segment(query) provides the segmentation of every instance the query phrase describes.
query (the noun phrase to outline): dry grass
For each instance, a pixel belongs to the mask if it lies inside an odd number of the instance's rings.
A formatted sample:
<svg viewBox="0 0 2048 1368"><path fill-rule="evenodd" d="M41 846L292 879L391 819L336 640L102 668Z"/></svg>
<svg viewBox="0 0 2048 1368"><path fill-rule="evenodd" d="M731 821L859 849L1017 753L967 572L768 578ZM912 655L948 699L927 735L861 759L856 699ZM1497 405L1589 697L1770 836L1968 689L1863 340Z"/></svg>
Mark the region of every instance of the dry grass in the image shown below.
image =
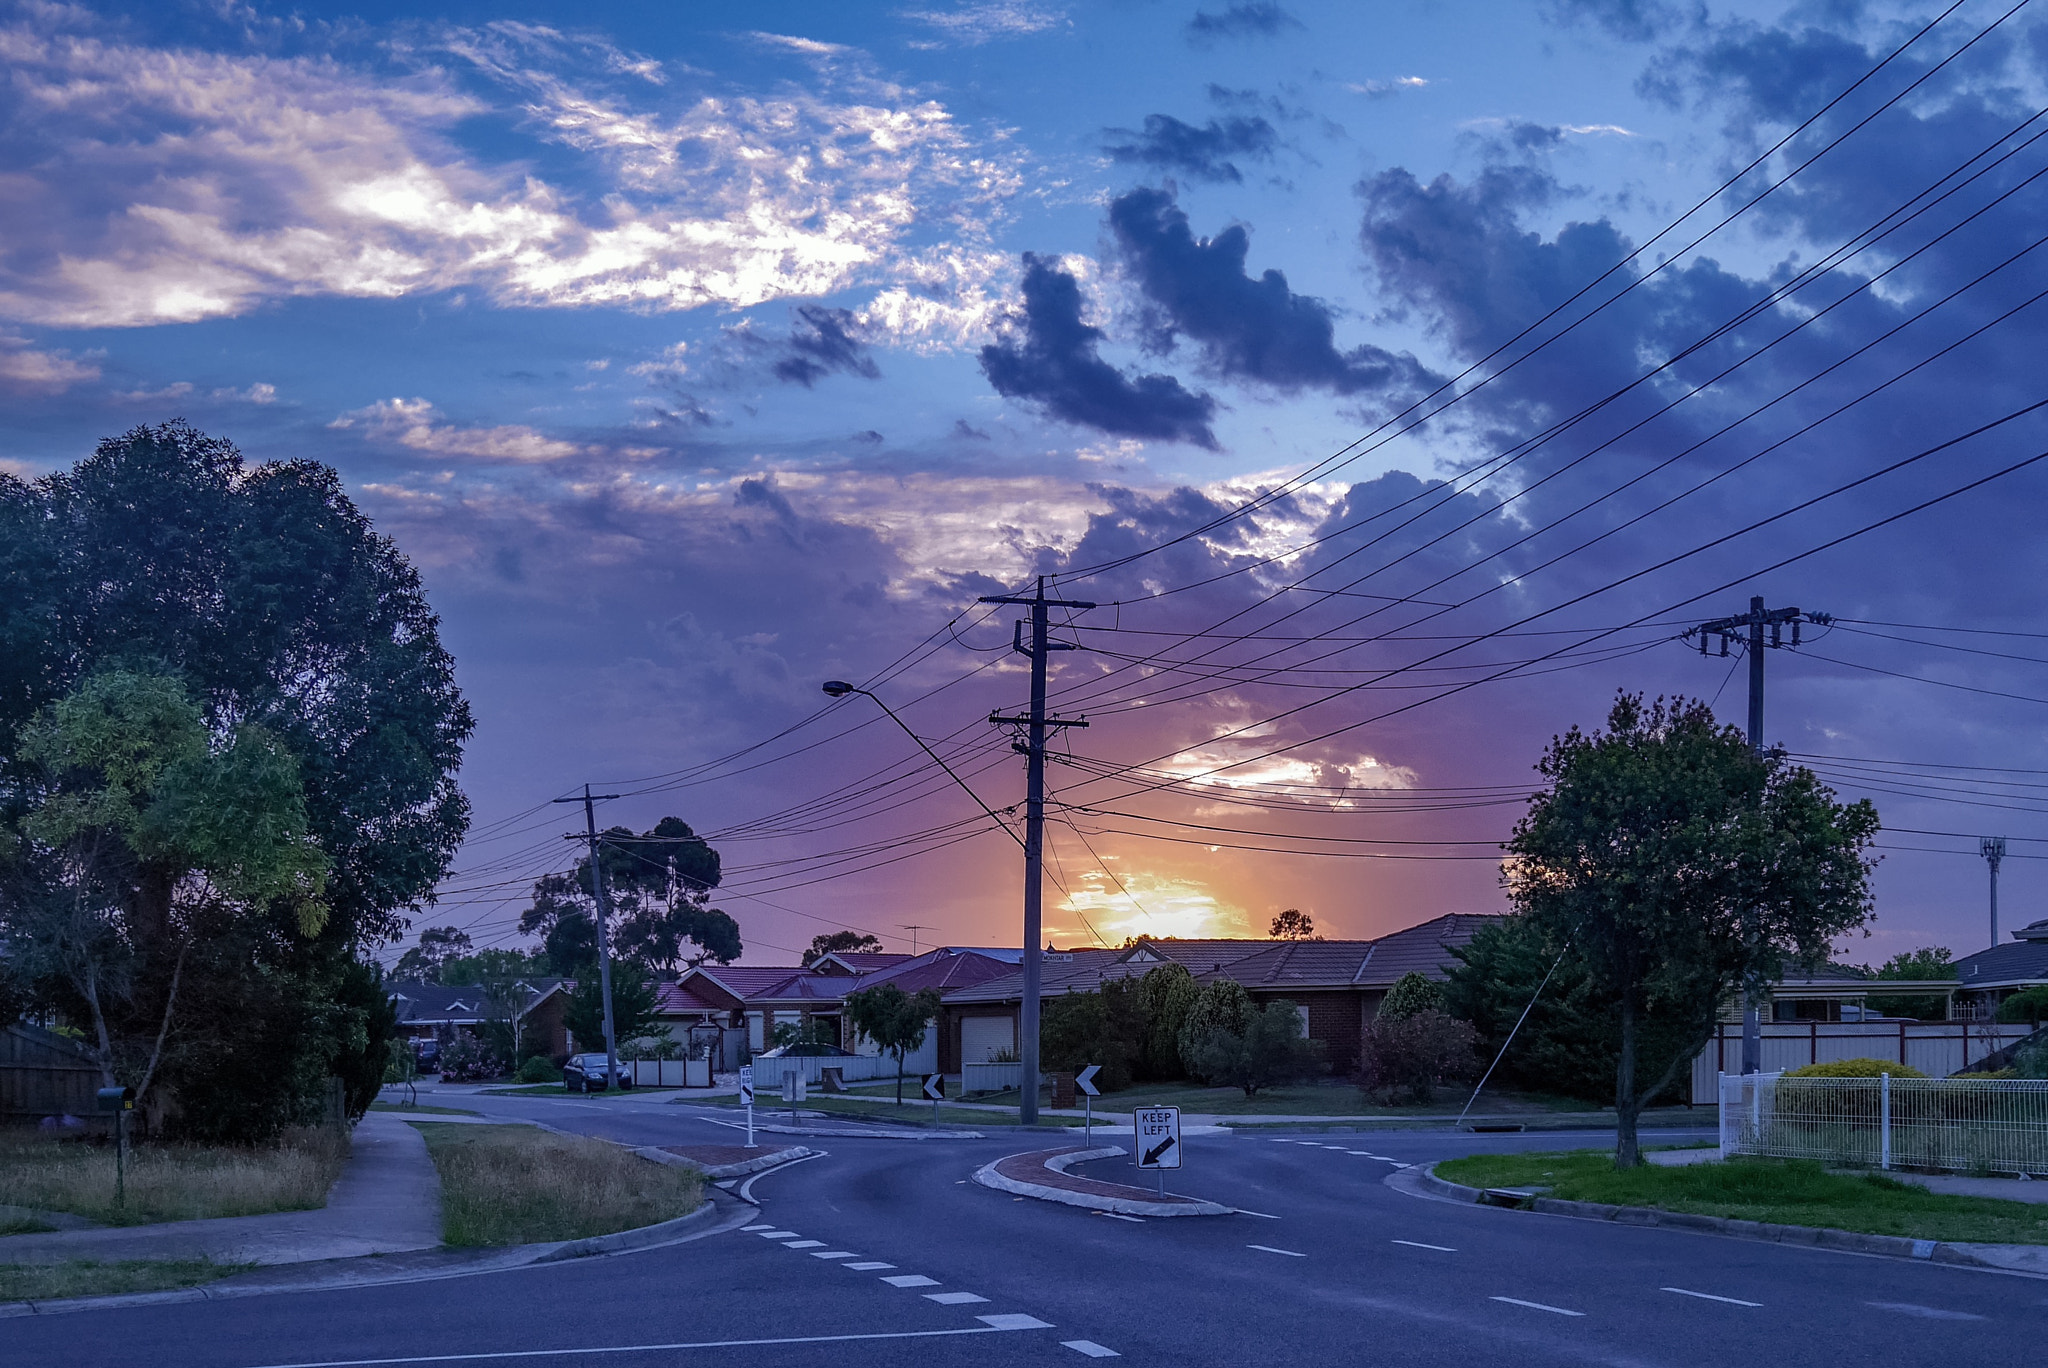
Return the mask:
<svg viewBox="0 0 2048 1368"><path fill-rule="evenodd" d="M219 1263L203 1260L72 1261L54 1264L0 1264L0 1302L43 1300L157 1291L194 1286L254 1268L253 1264Z"/></svg>
<svg viewBox="0 0 2048 1368"><path fill-rule="evenodd" d="M426 1139L442 1183L444 1242L452 1246L499 1246L586 1238L657 1223L688 1214L703 1203L701 1176L693 1169L655 1164L603 1141L563 1136L524 1126L487 1126L414 1122Z"/></svg>
<svg viewBox="0 0 2048 1368"><path fill-rule="evenodd" d="M72 1213L113 1226L319 1208L348 1156L346 1135L324 1129L307 1128L289 1132L277 1143L248 1147L173 1145L132 1145L126 1160L125 1205L115 1205L116 1167L113 1147L22 1133L0 1136L0 1205Z"/></svg>

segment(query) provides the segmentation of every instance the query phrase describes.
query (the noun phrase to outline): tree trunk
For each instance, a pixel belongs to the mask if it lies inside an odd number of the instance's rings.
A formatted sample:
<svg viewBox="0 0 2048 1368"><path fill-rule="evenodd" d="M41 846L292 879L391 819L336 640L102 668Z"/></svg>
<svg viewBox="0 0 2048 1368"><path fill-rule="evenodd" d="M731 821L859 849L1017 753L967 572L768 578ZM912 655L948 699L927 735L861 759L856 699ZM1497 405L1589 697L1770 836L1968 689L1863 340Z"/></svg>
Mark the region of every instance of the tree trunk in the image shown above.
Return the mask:
<svg viewBox="0 0 2048 1368"><path fill-rule="evenodd" d="M1614 1167L1621 1170L1631 1169L1640 1163L1637 1127L1640 1105L1636 1073L1636 1018L1633 994L1624 992L1620 1002L1620 1044L1616 1083L1617 1136Z"/></svg>
<svg viewBox="0 0 2048 1368"><path fill-rule="evenodd" d="M895 1051L896 1061L898 1066L895 1089L895 1102L899 1107L902 1103L902 1091L903 1065L905 1057L905 1052L901 1047Z"/></svg>

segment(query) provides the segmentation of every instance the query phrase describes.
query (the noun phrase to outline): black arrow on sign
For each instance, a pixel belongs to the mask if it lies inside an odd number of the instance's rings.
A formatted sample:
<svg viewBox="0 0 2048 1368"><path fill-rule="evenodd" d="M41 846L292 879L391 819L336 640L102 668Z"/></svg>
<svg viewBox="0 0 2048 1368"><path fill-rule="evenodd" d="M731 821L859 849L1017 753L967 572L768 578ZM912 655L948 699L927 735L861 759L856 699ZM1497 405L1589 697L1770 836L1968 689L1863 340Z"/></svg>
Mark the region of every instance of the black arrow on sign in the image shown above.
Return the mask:
<svg viewBox="0 0 2048 1368"><path fill-rule="evenodd" d="M1143 1163L1148 1166L1156 1164L1163 1154L1177 1142L1170 1135L1156 1147L1145 1152L1143 1159Z"/></svg>

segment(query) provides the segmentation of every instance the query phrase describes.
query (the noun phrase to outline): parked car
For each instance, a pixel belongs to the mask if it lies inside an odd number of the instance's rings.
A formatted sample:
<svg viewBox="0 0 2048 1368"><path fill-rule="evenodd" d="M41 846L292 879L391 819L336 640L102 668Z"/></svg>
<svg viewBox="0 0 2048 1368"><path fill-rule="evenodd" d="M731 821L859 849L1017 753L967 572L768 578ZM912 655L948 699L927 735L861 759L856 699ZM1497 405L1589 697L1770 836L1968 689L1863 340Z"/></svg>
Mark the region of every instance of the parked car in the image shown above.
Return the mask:
<svg viewBox="0 0 2048 1368"><path fill-rule="evenodd" d="M417 1073L430 1074L439 1072L441 1048L437 1040L426 1040L415 1044L415 1065Z"/></svg>
<svg viewBox="0 0 2048 1368"><path fill-rule="evenodd" d="M602 1053L588 1053L571 1056L562 1067L565 1090L588 1092L606 1090L606 1056ZM621 1060L615 1076L616 1086L623 1090L633 1087L630 1065Z"/></svg>

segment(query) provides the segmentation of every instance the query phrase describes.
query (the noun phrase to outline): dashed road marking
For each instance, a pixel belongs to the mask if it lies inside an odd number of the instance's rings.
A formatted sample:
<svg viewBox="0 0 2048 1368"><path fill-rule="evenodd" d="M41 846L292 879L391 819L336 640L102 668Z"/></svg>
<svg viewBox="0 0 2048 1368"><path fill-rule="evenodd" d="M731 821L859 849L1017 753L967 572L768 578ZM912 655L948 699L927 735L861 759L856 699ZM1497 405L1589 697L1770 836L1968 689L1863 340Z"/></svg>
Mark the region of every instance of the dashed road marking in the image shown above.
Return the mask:
<svg viewBox="0 0 2048 1368"><path fill-rule="evenodd" d="M982 1315L975 1317L995 1330L1025 1330L1054 1328L1050 1323L1025 1314L1008 1313L1004 1314Z"/></svg>
<svg viewBox="0 0 2048 1368"><path fill-rule="evenodd" d="M1273 1215L1240 1208L1232 1209L1239 1214L1244 1214L1265 1219L1281 1219L1280 1217Z"/></svg>
<svg viewBox="0 0 2048 1368"><path fill-rule="evenodd" d="M1458 1252L1455 1248L1402 1239L1394 1239L1389 1241L1396 1244L1442 1252Z"/></svg>
<svg viewBox="0 0 2048 1368"><path fill-rule="evenodd" d="M794 1250L801 1250L817 1248L822 1248L826 1242L815 1240L804 1239L785 1242L783 1247Z"/></svg>
<svg viewBox="0 0 2048 1368"><path fill-rule="evenodd" d="M1989 1318L1977 1314L1907 1303L1879 1302L1867 1302L1870 1307L1926 1319L1969 1321L1981 1321Z"/></svg>
<svg viewBox="0 0 2048 1368"><path fill-rule="evenodd" d="M1586 1313L1507 1296L1492 1296L1491 1300L1570 1317L1583 1317Z"/></svg>
<svg viewBox="0 0 2048 1368"><path fill-rule="evenodd" d="M811 1257L827 1260L851 1259L858 1257L853 1251L833 1250L820 1250L811 1252Z"/></svg>
<svg viewBox="0 0 2048 1368"><path fill-rule="evenodd" d="M1119 1357L1118 1352L1089 1340L1062 1341L1062 1346L1092 1358Z"/></svg>
<svg viewBox="0 0 2048 1368"><path fill-rule="evenodd" d="M942 1305L985 1304L989 1299L974 1293L962 1291L945 1292L924 1294L925 1298Z"/></svg>
<svg viewBox="0 0 2048 1368"><path fill-rule="evenodd" d="M1659 1290L1690 1297L1746 1307L1762 1307L1762 1303L1675 1287L1664 1287Z"/></svg>
<svg viewBox="0 0 2048 1368"><path fill-rule="evenodd" d="M1250 1244L1246 1247L1256 1250L1290 1257L1303 1258L1308 1257L1303 1253L1257 1244Z"/></svg>
<svg viewBox="0 0 2048 1368"><path fill-rule="evenodd" d="M757 1233L776 1229L773 1224L757 1224L748 1226L742 1228L743 1232L748 1233Z"/></svg>
<svg viewBox="0 0 2048 1368"><path fill-rule="evenodd" d="M939 1280L916 1274L900 1274L885 1277L880 1280L895 1287L905 1288L939 1286Z"/></svg>
<svg viewBox="0 0 2048 1368"><path fill-rule="evenodd" d="M1119 1213L1103 1211L1097 1211L1092 1214L1106 1218L1135 1223L1145 1223L1144 1219Z"/></svg>
<svg viewBox="0 0 2048 1368"><path fill-rule="evenodd" d="M764 1238L774 1240L780 1240L800 1238L798 1232L783 1230L776 1230L771 1228L757 1232Z"/></svg>
<svg viewBox="0 0 2048 1368"><path fill-rule="evenodd" d="M894 1268L896 1266L887 1262L865 1261L839 1265L844 1268L856 1271L870 1271Z"/></svg>

